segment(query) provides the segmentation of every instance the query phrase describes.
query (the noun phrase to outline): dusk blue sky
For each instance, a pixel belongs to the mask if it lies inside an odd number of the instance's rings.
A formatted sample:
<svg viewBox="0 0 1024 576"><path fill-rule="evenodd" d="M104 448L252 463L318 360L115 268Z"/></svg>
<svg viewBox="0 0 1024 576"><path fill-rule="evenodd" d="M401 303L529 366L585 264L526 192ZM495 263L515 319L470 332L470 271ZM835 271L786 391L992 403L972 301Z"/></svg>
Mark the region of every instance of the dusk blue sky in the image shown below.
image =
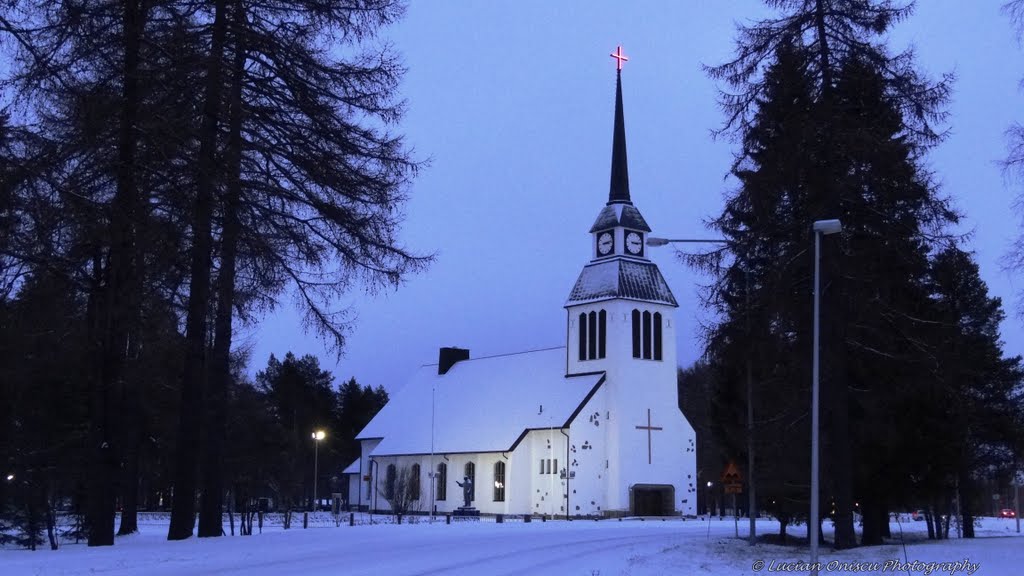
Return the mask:
<svg viewBox="0 0 1024 576"><path fill-rule="evenodd" d="M631 195L657 237L709 237L703 222L720 211L725 193L735 183L726 178L734 145L709 135L724 119L716 103L717 86L700 67L724 62L734 50L735 24L769 13L758 1L617 2L479 1L413 2L402 22L384 31L409 67L400 91L409 108L401 128L417 157L431 162L412 185L400 239L411 250L438 255L428 271L409 278L398 290L372 297L356 290L337 304L355 312L355 324L340 362L314 336L305 334L289 299L258 326L240 329L239 345L252 347L250 374L263 367L270 353L316 354L339 382L353 376L360 382L393 390L403 385L419 365L436 362L439 346L467 347L474 357L565 345L565 300L582 266L591 256L589 229L608 195L615 80L614 61L608 55L620 43L630 60L622 70ZM947 141L931 152L927 164L966 217L959 231L973 233L965 247L974 250L991 293L1003 297L1008 316L1002 331L1008 355L1024 352L1024 331L1017 315L1014 280L998 263L1018 229L1019 218L1012 208L1016 185L1005 180L997 163L1005 154L1004 129L1024 117L1024 96L1017 86L1024 75L1024 54L998 1L922 0L912 18L896 27L889 39L892 49L915 45L919 68L935 77L950 70L956 74ZM701 355L700 325L712 318L699 305L697 285L708 280L681 265L668 247L648 250L679 300L679 363L687 367Z"/></svg>

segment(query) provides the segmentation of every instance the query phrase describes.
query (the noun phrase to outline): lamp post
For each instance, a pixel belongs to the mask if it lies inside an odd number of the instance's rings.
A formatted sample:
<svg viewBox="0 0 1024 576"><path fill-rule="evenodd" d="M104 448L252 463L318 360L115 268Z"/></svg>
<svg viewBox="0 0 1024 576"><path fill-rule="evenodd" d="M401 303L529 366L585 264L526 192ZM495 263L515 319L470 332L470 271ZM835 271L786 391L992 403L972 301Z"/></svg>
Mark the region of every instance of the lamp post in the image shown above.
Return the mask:
<svg viewBox="0 0 1024 576"><path fill-rule="evenodd" d="M820 313L820 252L821 236L839 233L842 229L841 221L836 219L814 221L812 228L815 240L813 307L812 381L812 420L811 443L811 481L809 537L810 535L811 572L812 576L818 576L819 518L819 365Z"/></svg>
<svg viewBox="0 0 1024 576"><path fill-rule="evenodd" d="M311 436L314 441L315 450L314 467L313 490L313 511L316 511L318 504L317 500L318 468L318 450L319 444L326 436L326 432L321 429L311 433Z"/></svg>
<svg viewBox="0 0 1024 576"><path fill-rule="evenodd" d="M434 462L435 440L435 426L436 384L432 384L431 401L431 443L430 466L430 471L428 475L430 479L430 522L433 523L435 514L435 499L436 495L435 486L435 476L436 470Z"/></svg>
<svg viewBox="0 0 1024 576"><path fill-rule="evenodd" d="M754 476L753 405L753 380L751 355L748 351L746 360L747 416L747 435L748 461L747 471L748 479L748 499L749 543L752 546L756 544L756 496ZM724 239L668 239L648 236L647 245L653 247L663 246L672 243L708 243L725 245L736 254L736 242ZM750 318L750 268L748 259L744 268L745 278L745 304L746 328L749 339L751 333Z"/></svg>

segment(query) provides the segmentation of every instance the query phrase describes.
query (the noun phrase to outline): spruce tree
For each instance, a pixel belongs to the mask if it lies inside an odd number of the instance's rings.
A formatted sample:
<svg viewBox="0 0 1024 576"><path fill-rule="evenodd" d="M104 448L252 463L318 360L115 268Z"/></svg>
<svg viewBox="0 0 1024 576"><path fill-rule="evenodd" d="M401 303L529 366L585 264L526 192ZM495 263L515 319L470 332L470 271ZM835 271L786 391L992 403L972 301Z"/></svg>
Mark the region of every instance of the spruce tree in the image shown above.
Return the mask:
<svg viewBox="0 0 1024 576"><path fill-rule="evenodd" d="M1024 445L1024 434L1020 425L1024 418L1020 392L1024 377L1020 356L1005 357L998 327L1005 317L1000 298L990 296L972 255L950 245L932 258L928 287L940 330L934 332L936 376L933 393L941 399L944 410L931 415L942 419L929 428L941 434L930 438L944 457L934 463L943 466L947 483L954 484L959 491L964 537L974 537L972 488L981 475L993 477L1000 473L1016 473L1014 462L1018 461L1020 448Z"/></svg>
<svg viewBox="0 0 1024 576"><path fill-rule="evenodd" d="M886 369L919 353L912 344L913 313L920 299L929 235L942 234L943 226L957 219L919 164L924 151L942 137L935 124L943 119L949 78L932 84L914 69L912 51L891 55L875 38L911 13L910 7L866 0L775 0L767 3L781 11L780 16L740 28L736 59L708 70L712 77L727 82L736 92L721 98L727 117L722 132L745 136L734 171L742 185L714 226L734 242L737 259L719 275L734 287L744 264L752 270L755 300L764 306L762 340L786 356L781 373L809 385L811 274L811 222L836 217L845 223L842 237L825 242L822 311L822 416L825 502L835 500L836 548L854 547L853 497L861 472L855 472L851 462L878 446L864 429L876 434L886 420L872 421L872 408L884 404ZM792 120L783 131L757 116L768 106L783 107L768 69L792 53L799 62L799 77L786 80L805 100L788 111ZM760 142L782 147L769 164ZM770 355L759 369L763 374L779 368ZM734 304L725 323L743 318Z"/></svg>

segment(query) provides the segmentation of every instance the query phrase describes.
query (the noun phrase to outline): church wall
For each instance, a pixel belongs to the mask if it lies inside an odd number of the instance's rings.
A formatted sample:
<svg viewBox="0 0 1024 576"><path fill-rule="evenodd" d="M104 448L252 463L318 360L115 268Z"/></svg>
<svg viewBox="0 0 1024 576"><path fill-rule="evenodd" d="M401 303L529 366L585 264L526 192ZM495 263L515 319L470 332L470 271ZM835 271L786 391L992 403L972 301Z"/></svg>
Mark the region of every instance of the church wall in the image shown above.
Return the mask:
<svg viewBox="0 0 1024 576"><path fill-rule="evenodd" d="M461 454L449 455L449 468L448 497L444 510L453 511L464 505L463 489L457 485L456 481L462 482L465 472L465 465L470 462L474 463L475 471L475 493L471 505L484 514L510 514L509 497L510 492L508 479L512 466L512 459L501 453L478 453L476 454ZM499 461L505 463L505 501L495 501L495 479L494 475L495 465Z"/></svg>
<svg viewBox="0 0 1024 576"><path fill-rule="evenodd" d="M471 506L484 514L520 514L528 512L527 490L517 487L511 479L517 474L516 459L506 453L477 453L472 454L435 454L431 460L431 455L391 456L375 457L374 474L379 477L373 480L372 490L380 491L376 494L369 490L369 500L364 501L370 507L382 512L390 511L390 507L383 495L387 466L393 463L398 470L417 464L421 466L420 485L421 498L411 509L418 513L429 513L432 501L437 514L451 513L464 505L464 490L456 483L463 481L466 463L472 462L475 467L475 491ZM441 462L447 464L447 480L444 500L437 500L437 486L431 484L430 471L435 471ZM505 463L505 501L495 501L495 464L499 462ZM528 481L528 474L519 472L523 479ZM519 493L519 503L515 504L513 498Z"/></svg>
<svg viewBox="0 0 1024 576"><path fill-rule="evenodd" d="M360 468L361 474L358 481L358 491L354 493L350 491L350 504L359 507L359 509L369 509L371 502L371 487L372 477L369 481L366 477L371 476L371 463L368 456L380 443L381 439L361 440Z"/></svg>
<svg viewBox="0 0 1024 576"><path fill-rule="evenodd" d="M354 511L358 503L360 486L362 483L362 477L357 473L355 474L344 474L345 482L347 482L349 499L348 498L347 503Z"/></svg>
<svg viewBox="0 0 1024 576"><path fill-rule="evenodd" d="M530 482L532 470L530 466L533 457L528 444L524 441L519 444L513 452L509 454L508 467L506 473L507 480L506 485L506 501L508 513L513 514L525 514L531 512L531 491Z"/></svg>
<svg viewBox="0 0 1024 576"><path fill-rule="evenodd" d="M566 438L558 428L531 430L517 448L517 453L522 452L528 459L528 481L529 509L522 511L538 515L558 516L565 514L565 480L560 472L566 468Z"/></svg>
<svg viewBox="0 0 1024 576"><path fill-rule="evenodd" d="M613 300L572 307L569 311L568 365L570 373L606 371L606 419L602 426L609 468L601 475L605 485L605 513L611 515L630 513L630 487L639 484L674 485L674 509L685 514L695 514L696 466L694 431L678 408L676 345L677 322L674 308L664 305L624 300ZM632 312L633 308L662 313L663 359L659 361L632 358ZM578 361L578 314L602 309L607 313L606 358L597 360ZM636 426L649 426L647 409L651 409L650 426L662 429L650 431L651 460L648 460L648 432Z"/></svg>
<svg viewBox="0 0 1024 576"><path fill-rule="evenodd" d="M606 487L608 474L606 445L607 441L608 414L603 384L580 412L570 426L570 469L573 473L568 484L570 513L575 516L603 516L606 505L607 492Z"/></svg>
<svg viewBox="0 0 1024 576"><path fill-rule="evenodd" d="M611 419L609 430L620 436L617 449L610 447L610 460L616 473L609 484L609 509L630 512L630 487L637 485L674 485L674 510L686 514L695 514L696 473L695 434L678 407L676 350L675 346L677 325L673 308L649 304L642 308L661 312L664 319L663 332L663 361L632 359L631 333L625 343L630 347L627 360L607 367L607 382ZM619 318L631 311L635 304L621 301L615 309ZM662 429L648 431L637 426L649 426Z"/></svg>

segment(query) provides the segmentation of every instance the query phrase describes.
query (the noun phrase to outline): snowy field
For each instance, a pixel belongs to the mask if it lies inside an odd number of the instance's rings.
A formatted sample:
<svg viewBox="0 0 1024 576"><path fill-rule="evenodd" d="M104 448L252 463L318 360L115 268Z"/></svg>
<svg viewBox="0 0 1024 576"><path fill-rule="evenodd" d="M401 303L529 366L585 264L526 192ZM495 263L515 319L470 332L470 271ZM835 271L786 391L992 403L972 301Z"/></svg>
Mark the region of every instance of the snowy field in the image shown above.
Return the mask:
<svg viewBox="0 0 1024 576"><path fill-rule="evenodd" d="M0 575L138 575L149 576L233 574L253 576L310 575L550 575L733 575L785 573L806 574L807 546L783 546L761 543L755 547L735 538L734 520L660 520L512 522L496 523L491 518L475 522L392 524L336 526L325 514L304 531L300 514L296 528L285 530L268 524L261 535L167 542L164 519L143 519L140 534L118 538L115 547L91 549L82 544L69 544L57 551L0 549ZM923 522L903 522L905 549L899 540L900 524L892 523L895 540L888 545L838 552L822 549L822 575L877 574L941 575L946 574L1012 575L1024 573L1024 545L1013 520L983 518L976 540L927 541ZM759 534L777 533L778 523L764 519L758 523ZM806 535L802 525L789 534ZM745 523L740 521L740 535L745 534Z"/></svg>

